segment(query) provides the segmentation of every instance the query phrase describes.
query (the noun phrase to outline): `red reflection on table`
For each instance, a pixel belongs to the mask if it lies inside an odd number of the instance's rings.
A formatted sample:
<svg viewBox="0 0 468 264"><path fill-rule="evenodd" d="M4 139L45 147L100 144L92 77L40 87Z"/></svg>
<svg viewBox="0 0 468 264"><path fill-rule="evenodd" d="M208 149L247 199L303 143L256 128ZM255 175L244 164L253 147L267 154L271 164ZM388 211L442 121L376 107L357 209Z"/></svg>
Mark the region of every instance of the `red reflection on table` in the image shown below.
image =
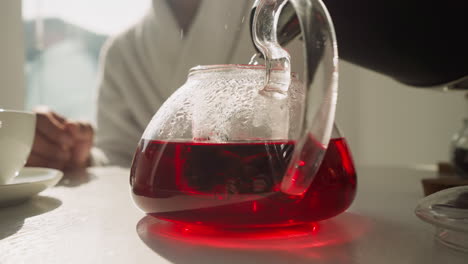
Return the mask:
<svg viewBox="0 0 468 264"><path fill-rule="evenodd" d="M359 238L368 231L371 225L369 220L364 217L351 213L346 213L329 220L320 222L294 226L277 228L241 229L222 229L197 225L177 224L156 219L148 216L141 219L137 226L137 231L141 238L148 244L153 239L168 239L193 245L197 245L220 248L253 249L276 249L291 250L305 248L315 248L342 244L350 242Z"/></svg>

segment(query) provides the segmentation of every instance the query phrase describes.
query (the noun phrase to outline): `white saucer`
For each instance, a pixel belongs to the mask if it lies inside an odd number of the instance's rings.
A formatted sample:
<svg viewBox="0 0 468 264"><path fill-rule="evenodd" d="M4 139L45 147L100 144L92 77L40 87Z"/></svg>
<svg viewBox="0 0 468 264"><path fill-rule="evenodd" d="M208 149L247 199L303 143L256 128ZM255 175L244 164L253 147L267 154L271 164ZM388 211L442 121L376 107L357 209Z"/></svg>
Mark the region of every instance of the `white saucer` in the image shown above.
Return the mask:
<svg viewBox="0 0 468 264"><path fill-rule="evenodd" d="M12 182L7 184L0 184L0 206L5 206L20 203L50 187L55 186L63 176L62 172L54 169L34 167L26 167L21 170L18 176L14 178Z"/></svg>

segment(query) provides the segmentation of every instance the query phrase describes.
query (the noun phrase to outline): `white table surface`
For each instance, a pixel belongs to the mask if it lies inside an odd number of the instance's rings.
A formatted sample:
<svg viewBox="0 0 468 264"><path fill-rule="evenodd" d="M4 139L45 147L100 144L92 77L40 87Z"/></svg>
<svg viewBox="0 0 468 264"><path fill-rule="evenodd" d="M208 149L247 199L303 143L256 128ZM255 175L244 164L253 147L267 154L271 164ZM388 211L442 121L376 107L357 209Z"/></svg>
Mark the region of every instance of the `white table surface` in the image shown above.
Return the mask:
<svg viewBox="0 0 468 264"><path fill-rule="evenodd" d="M79 179L47 190L24 204L0 209L0 263L178 263L361 263L366 264L439 263L468 264L468 254L447 248L433 240L433 228L416 217L413 212L416 203L422 196L421 178L434 177L435 171L425 167L413 168L358 168L358 194L352 207L345 213L335 218L317 224L316 229L301 228L288 231L291 236L281 237L279 231L261 235L235 236L214 234L206 235L195 232L185 235L167 228L167 224L144 215L132 202L129 192L129 170L117 168L90 168L88 172L75 175Z"/></svg>

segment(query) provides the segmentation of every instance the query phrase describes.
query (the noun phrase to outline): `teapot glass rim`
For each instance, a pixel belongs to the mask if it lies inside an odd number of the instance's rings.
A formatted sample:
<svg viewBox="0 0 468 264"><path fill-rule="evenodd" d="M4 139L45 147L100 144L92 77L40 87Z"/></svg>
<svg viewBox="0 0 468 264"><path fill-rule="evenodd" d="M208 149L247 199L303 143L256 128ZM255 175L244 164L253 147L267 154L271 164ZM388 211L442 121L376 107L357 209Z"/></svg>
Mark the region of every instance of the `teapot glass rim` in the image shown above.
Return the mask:
<svg viewBox="0 0 468 264"><path fill-rule="evenodd" d="M211 65L200 65L193 67L189 70L189 76L192 76L198 73L207 72L216 72L234 70L264 70L266 69L265 65L240 64L215 64ZM293 72L291 72L291 76L296 79L297 77L297 73Z"/></svg>

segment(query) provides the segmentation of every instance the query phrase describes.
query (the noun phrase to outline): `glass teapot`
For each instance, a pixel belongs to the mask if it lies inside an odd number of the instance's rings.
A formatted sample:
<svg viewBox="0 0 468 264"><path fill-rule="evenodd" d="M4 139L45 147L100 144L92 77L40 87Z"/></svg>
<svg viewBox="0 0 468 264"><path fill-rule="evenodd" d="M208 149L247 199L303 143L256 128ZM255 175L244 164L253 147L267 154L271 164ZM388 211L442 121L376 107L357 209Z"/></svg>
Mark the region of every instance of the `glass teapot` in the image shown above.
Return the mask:
<svg viewBox="0 0 468 264"><path fill-rule="evenodd" d="M318 0L290 0L298 15L303 33L306 61L305 84L290 69L289 55L278 43L276 36L277 15L288 1L284 0L259 0L256 5L253 27L254 43L265 59L265 65L220 65L198 66L191 69L187 80L160 108L146 128L135 154L131 170L130 182L135 203L148 214L167 221L224 227L263 227L292 225L325 219L336 215L346 210L354 199L356 188L356 175L348 147L334 124L334 118L337 90L337 51L335 35L329 16L322 2Z"/></svg>

